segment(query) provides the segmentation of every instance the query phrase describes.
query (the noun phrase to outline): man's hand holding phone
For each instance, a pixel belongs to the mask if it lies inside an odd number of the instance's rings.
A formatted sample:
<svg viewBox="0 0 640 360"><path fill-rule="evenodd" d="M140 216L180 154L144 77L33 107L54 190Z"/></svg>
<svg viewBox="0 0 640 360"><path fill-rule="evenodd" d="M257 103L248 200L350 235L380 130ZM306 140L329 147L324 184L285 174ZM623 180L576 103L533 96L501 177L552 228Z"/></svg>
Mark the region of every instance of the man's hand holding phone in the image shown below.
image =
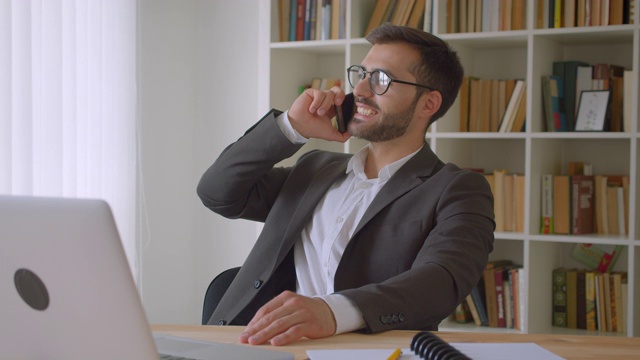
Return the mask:
<svg viewBox="0 0 640 360"><path fill-rule="evenodd" d="M307 89L295 100L288 112L288 117L292 126L298 133L306 138L317 138L332 141L345 142L351 136L346 132L339 132L332 124L332 119L336 114L336 105L340 106L343 104L345 97L344 91L339 87L334 87L330 90Z"/></svg>

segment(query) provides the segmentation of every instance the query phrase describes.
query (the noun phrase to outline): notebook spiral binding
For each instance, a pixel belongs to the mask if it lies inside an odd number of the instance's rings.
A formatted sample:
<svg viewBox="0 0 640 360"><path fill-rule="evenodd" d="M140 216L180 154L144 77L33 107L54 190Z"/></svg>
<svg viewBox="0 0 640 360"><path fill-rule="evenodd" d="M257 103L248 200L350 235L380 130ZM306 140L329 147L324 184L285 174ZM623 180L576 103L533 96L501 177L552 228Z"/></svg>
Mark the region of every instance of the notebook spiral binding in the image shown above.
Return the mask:
<svg viewBox="0 0 640 360"><path fill-rule="evenodd" d="M416 334L413 338L409 349L421 358L427 360L471 360L471 359L434 334L428 331L423 331Z"/></svg>

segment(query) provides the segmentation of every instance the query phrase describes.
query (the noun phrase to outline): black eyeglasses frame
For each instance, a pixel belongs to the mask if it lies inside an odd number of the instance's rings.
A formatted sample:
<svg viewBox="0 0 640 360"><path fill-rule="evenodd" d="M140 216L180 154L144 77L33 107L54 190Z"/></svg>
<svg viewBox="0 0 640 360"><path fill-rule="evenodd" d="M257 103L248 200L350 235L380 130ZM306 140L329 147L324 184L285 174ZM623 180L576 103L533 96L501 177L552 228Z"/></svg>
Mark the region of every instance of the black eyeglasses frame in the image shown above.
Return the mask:
<svg viewBox="0 0 640 360"><path fill-rule="evenodd" d="M350 73L357 69L357 72L360 76L360 81L364 80L368 74L369 80L368 82L370 90L375 94L380 96L385 94L389 89L392 83L396 83L415 86L428 89L430 91L438 91L435 88L425 85L406 81L395 79L390 76L382 70L378 70L368 71L360 65L353 65L347 68L347 79L351 87L354 88L356 87L351 83L351 78ZM385 75L389 80L385 90L381 93L378 93L374 90L372 82L372 75L376 73L381 73ZM361 75L364 74L364 77Z"/></svg>

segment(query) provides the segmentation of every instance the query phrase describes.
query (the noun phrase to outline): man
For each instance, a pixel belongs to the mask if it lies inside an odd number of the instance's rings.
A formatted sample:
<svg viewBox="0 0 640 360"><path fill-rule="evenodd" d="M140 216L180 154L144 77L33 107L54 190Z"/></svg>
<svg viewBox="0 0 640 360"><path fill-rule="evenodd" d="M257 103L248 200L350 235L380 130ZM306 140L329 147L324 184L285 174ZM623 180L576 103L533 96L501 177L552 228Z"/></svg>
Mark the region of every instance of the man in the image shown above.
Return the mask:
<svg viewBox="0 0 640 360"><path fill-rule="evenodd" d="M373 46L361 64L347 70L358 110L344 135L333 128L334 105L341 105L346 94L337 86L328 91L309 89L298 97L287 112L271 111L234 144L230 145L204 174L198 186L198 193L206 207L226 217L264 221L264 227L245 263L213 313L209 324L248 324L239 340L244 343L282 345L304 338L319 338L350 331L376 332L394 329L436 329L439 322L453 311L479 280L493 246L493 200L489 186L482 175L441 162L425 142L425 133L430 124L442 116L454 101L462 81L463 71L456 54L441 39L416 29L385 24L373 30L366 38ZM279 168L275 164L292 155L310 138L344 142L351 135L371 142L355 155L313 151L302 155L293 167Z"/></svg>

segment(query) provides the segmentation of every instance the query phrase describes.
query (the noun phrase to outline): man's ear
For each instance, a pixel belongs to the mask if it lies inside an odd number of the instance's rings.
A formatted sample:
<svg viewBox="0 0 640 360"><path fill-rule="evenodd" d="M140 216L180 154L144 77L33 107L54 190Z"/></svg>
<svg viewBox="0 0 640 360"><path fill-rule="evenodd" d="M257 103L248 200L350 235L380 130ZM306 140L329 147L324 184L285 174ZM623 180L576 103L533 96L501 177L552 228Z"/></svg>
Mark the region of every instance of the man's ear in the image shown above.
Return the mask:
<svg viewBox="0 0 640 360"><path fill-rule="evenodd" d="M440 92L434 90L432 91L427 91L422 95L420 103L420 107L421 115L430 119L440 108L442 104L442 96Z"/></svg>

